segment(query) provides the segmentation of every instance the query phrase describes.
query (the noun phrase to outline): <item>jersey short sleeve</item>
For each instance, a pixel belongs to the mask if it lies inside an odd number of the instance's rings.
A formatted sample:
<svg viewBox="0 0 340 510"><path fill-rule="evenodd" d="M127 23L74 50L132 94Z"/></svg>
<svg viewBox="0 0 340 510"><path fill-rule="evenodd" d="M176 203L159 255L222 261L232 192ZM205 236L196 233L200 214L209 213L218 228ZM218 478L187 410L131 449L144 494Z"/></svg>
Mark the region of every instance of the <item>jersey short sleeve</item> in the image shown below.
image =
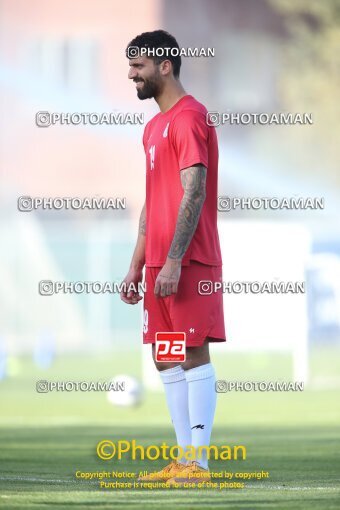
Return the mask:
<svg viewBox="0 0 340 510"><path fill-rule="evenodd" d="M189 109L181 111L174 119L171 132L172 142L175 149L180 170L190 167L196 164L201 164L208 168L208 151L209 129L206 123L205 115L201 112Z"/></svg>

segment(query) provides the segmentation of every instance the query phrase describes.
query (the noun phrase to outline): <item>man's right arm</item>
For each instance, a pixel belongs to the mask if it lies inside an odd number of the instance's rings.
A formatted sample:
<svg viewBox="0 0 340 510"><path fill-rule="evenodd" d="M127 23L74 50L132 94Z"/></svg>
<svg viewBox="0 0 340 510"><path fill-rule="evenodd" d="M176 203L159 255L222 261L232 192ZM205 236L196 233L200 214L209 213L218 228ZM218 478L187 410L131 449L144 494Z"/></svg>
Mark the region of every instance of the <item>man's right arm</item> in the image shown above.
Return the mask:
<svg viewBox="0 0 340 510"><path fill-rule="evenodd" d="M129 285L133 284L133 285L137 291L138 283L142 283L143 275L143 268L145 264L145 256L146 222L145 203L140 216L137 242L135 248L131 261L129 271L123 282L127 286L120 294L122 300L128 304L137 304L142 298L138 292L128 291Z"/></svg>

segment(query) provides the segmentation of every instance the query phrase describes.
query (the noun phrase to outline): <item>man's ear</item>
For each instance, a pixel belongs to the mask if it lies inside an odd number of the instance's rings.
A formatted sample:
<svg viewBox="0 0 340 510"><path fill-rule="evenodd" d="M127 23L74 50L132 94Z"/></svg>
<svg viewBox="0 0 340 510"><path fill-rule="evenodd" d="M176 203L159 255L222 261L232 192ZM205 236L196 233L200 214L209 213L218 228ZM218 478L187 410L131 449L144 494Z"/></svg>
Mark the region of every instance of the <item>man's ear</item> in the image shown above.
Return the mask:
<svg viewBox="0 0 340 510"><path fill-rule="evenodd" d="M172 71L172 64L170 60L165 60L161 62L160 67L160 71L161 75L165 76L169 75Z"/></svg>

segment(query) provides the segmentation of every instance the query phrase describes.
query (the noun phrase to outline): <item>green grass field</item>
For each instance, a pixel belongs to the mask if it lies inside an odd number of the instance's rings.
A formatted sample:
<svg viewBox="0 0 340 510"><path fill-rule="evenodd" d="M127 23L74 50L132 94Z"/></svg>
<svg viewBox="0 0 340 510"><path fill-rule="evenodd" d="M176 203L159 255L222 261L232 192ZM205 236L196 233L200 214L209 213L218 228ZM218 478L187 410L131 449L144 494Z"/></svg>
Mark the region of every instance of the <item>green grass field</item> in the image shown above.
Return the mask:
<svg viewBox="0 0 340 510"><path fill-rule="evenodd" d="M269 471L269 479L248 481L244 489L164 490L132 490L100 489L97 480L87 481L75 479L75 471L129 471L154 470L164 465L164 461L103 461L97 458L95 451L96 444L103 439L135 439L141 445L175 443L163 396L157 393L147 393L143 404L136 408L120 409L108 404L104 393L60 393L38 394L35 390L35 381L40 379L57 380L107 380L118 373L130 373L138 375L140 368L138 355L131 359L124 354L101 357L61 357L49 371L38 370L28 359L15 360L14 375L0 383L1 399L0 434L0 506L4 508L61 509L131 508L194 509L213 508L248 509L340 509L339 475L340 471L339 444L340 401L338 389L326 382L334 381L339 373L339 352L323 350L312 353L311 361L312 381L320 381L301 393L232 393L219 395L215 426L212 440L213 444L246 445L248 458L243 461L210 461L211 471ZM218 378L241 379L240 374L247 374L248 380L274 379L285 378L289 381L290 357L280 355L249 357L234 355L217 355L215 361Z"/></svg>

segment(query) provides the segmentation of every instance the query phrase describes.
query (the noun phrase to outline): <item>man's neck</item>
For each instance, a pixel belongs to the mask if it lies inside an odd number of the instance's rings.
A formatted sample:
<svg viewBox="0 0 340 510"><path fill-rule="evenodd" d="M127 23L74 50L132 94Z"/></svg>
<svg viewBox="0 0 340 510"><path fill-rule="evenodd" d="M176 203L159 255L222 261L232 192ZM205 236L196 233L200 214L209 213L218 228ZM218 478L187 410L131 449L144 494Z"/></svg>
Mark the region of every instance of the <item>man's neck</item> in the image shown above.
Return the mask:
<svg viewBox="0 0 340 510"><path fill-rule="evenodd" d="M171 84L171 86L166 87L159 96L155 98L156 101L159 107L161 112L164 113L171 109L179 100L187 94L180 82L175 82L175 84Z"/></svg>

